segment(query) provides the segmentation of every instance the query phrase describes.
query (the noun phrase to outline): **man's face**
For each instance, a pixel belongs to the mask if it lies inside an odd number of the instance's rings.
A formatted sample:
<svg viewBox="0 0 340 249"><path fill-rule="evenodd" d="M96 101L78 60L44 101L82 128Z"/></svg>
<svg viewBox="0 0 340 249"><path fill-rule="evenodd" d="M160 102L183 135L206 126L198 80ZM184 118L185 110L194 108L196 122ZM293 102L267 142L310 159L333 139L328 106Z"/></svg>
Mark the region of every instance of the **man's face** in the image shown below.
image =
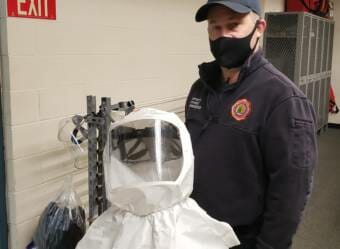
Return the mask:
<svg viewBox="0 0 340 249"><path fill-rule="evenodd" d="M208 32L210 40L215 40L223 36L226 37L242 38L250 34L254 28L256 23L256 18L253 13L243 14L237 13L224 6L214 6L209 10L208 19ZM261 37L264 31L266 26L266 22L262 19L260 19L257 24L257 28L252 38L250 46L254 48L257 38Z"/></svg>

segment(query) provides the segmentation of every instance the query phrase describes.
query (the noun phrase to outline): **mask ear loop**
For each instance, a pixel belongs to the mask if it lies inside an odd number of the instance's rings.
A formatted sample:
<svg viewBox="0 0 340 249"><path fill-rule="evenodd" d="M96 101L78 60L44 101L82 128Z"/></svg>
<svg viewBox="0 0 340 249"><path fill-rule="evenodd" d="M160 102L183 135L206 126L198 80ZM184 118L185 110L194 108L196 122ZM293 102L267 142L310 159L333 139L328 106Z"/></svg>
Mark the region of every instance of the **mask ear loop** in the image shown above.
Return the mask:
<svg viewBox="0 0 340 249"><path fill-rule="evenodd" d="M253 48L252 49L252 54L253 54L257 46L260 39L260 37L258 37L256 42ZM255 22L254 32L254 34L259 23L259 19Z"/></svg>

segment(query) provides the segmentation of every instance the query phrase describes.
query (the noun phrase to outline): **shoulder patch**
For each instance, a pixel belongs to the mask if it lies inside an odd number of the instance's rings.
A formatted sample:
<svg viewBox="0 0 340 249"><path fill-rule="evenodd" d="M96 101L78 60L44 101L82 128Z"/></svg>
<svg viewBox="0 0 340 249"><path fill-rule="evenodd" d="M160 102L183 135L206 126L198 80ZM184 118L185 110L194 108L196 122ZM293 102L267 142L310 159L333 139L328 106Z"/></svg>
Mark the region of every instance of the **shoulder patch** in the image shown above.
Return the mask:
<svg viewBox="0 0 340 249"><path fill-rule="evenodd" d="M251 113L252 109L252 105L250 101L246 99L240 99L234 103L231 109L231 114L234 119L238 121L242 121L248 118Z"/></svg>
<svg viewBox="0 0 340 249"><path fill-rule="evenodd" d="M201 98L192 97L189 103L189 107L194 109L201 110L202 108L201 104L202 100Z"/></svg>

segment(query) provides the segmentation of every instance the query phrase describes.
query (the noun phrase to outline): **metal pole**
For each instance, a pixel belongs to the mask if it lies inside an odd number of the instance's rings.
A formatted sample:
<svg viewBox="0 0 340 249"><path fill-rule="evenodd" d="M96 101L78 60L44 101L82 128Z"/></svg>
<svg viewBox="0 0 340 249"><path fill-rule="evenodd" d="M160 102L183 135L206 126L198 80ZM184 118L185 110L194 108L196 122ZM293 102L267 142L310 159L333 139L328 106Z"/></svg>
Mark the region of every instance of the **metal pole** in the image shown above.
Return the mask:
<svg viewBox="0 0 340 249"><path fill-rule="evenodd" d="M103 158L103 153L106 143L111 121L110 114L111 116L111 99L106 97L101 99L100 114L104 122L99 126L98 143L98 162L97 167L98 165L97 172L97 187L98 209L98 215L104 212L107 208L107 201L105 187L104 168L103 163L104 165Z"/></svg>
<svg viewBox="0 0 340 249"><path fill-rule="evenodd" d="M88 125L88 172L89 206L89 225L95 220L97 216L103 213L108 207L108 203L106 195L103 155L104 150L112 120L111 117L111 111L116 110L125 111L125 115L129 113L134 109L134 101L122 102L111 106L111 98L106 97L101 99L101 104L99 108L99 112L97 114L96 105L96 96L87 96L87 112L86 121Z"/></svg>
<svg viewBox="0 0 340 249"><path fill-rule="evenodd" d="M89 118L88 122L88 180L89 202L89 223L91 224L94 220L97 212L96 207L96 190L95 186L97 185L96 179L97 167L97 127L95 123L92 119L96 114L96 96L87 96L87 113Z"/></svg>

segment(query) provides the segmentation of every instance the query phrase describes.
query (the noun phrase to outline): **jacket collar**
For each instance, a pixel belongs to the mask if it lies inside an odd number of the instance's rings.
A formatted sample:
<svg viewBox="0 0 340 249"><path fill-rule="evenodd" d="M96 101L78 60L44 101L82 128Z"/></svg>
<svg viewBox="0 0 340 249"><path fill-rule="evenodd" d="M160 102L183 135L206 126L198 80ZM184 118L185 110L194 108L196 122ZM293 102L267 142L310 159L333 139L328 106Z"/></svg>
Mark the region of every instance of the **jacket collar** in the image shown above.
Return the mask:
<svg viewBox="0 0 340 249"><path fill-rule="evenodd" d="M204 85L209 89L215 92L218 92L232 90L238 88L244 80L246 78L255 71L262 66L269 62L263 57L263 51L260 49L249 57L241 67L239 77L237 82L233 84L228 84L223 81L221 68L216 61L205 63L199 65L199 72L200 78Z"/></svg>

